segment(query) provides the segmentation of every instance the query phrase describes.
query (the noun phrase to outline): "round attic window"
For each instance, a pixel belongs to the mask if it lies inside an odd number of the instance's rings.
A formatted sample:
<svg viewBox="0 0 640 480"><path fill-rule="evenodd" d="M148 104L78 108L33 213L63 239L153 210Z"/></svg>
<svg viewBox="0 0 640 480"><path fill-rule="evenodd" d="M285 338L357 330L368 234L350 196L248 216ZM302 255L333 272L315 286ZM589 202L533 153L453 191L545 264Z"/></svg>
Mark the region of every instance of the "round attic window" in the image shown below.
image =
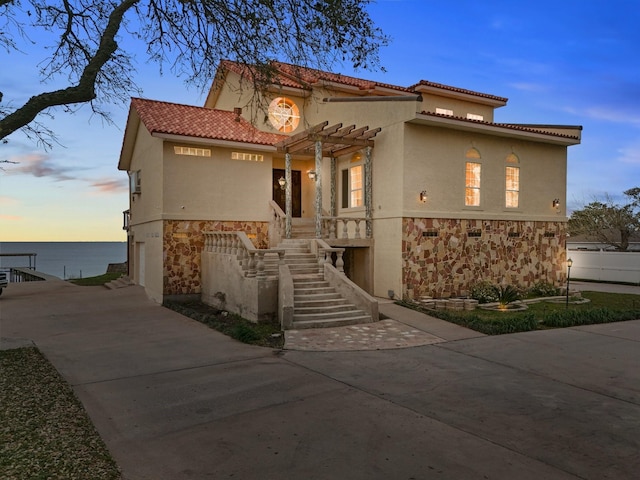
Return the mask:
<svg viewBox="0 0 640 480"><path fill-rule="evenodd" d="M288 98L282 97L278 97L271 102L268 109L269 119L272 125L280 132L286 133L294 131L298 126L300 119L299 110L296 104Z"/></svg>

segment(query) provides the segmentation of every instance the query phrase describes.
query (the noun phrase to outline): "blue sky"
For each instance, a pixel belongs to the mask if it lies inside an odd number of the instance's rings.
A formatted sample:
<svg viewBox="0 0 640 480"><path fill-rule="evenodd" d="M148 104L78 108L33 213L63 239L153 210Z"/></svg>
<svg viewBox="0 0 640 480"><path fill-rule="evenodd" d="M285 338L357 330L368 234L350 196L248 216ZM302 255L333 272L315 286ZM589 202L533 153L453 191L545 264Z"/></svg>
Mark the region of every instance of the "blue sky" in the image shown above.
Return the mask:
<svg viewBox="0 0 640 480"><path fill-rule="evenodd" d="M496 122L583 125L582 145L569 148L567 204L576 208L606 194L621 199L622 191L640 185L640 28L640 2L629 0L535 1L380 0L369 8L374 20L393 40L382 52L381 59L386 72L355 71L338 65L334 71L408 87L422 79L510 98L507 106L496 111ZM60 144L48 151L15 133L7 145L0 145L0 158L20 163L5 165L0 175L0 241L70 241L127 240L122 228L122 211L128 209L127 176L117 168L129 101L110 107L114 125L106 124L85 106L73 115L57 111L53 120L42 119L57 133ZM0 89L4 94L4 102L17 104L52 86L39 84L37 65L47 54L35 46L21 54L0 52ZM198 90L185 87L183 81L168 74L160 76L155 65L146 64L141 51L134 78L146 98L201 105L205 98Z"/></svg>

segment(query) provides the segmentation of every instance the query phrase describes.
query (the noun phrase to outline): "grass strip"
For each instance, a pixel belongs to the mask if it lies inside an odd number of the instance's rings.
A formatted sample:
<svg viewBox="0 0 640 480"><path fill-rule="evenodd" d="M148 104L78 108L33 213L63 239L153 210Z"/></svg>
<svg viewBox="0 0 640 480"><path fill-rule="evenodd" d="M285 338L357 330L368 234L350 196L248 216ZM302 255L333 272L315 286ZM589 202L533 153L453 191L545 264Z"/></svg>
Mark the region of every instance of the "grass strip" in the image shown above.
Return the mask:
<svg viewBox="0 0 640 480"><path fill-rule="evenodd" d="M41 353L33 347L0 351L0 478L5 480L22 479L77 479L108 480L121 478L118 468L79 401L70 387Z"/></svg>

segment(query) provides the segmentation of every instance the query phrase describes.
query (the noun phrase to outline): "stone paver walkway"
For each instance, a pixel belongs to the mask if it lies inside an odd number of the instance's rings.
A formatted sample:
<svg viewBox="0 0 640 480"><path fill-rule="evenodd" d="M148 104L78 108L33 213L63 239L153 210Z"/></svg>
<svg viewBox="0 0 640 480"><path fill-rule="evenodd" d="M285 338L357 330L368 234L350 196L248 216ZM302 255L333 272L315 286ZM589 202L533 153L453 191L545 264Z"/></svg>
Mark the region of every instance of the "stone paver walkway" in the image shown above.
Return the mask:
<svg viewBox="0 0 640 480"><path fill-rule="evenodd" d="M386 319L378 322L340 327L317 329L289 330L285 332L285 349L290 350L313 351L329 351L376 350L413 347L443 342L446 340L434 335L421 331L397 321L390 319Z"/></svg>

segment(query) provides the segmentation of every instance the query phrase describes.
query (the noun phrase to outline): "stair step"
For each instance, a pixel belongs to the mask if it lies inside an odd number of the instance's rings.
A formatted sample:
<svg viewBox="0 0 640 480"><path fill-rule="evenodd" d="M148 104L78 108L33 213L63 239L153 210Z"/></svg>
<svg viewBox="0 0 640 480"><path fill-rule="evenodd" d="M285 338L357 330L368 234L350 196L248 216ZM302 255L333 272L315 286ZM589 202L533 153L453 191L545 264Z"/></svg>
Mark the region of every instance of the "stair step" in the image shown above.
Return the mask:
<svg viewBox="0 0 640 480"><path fill-rule="evenodd" d="M348 303L346 299L339 297L341 298L327 299L318 299L300 300L295 303L295 309L312 308L342 306L353 305Z"/></svg>
<svg viewBox="0 0 640 480"><path fill-rule="evenodd" d="M325 293L317 294L302 294L294 293L294 304L299 301L320 300L340 299L342 298L340 294L334 291L334 292Z"/></svg>
<svg viewBox="0 0 640 480"><path fill-rule="evenodd" d="M293 280L294 288L324 288L330 286L329 282L322 280L299 281Z"/></svg>
<svg viewBox="0 0 640 480"><path fill-rule="evenodd" d="M343 314L350 315L352 312L357 311L356 307L352 304L346 303L341 304L322 305L314 306L308 306L296 305L294 308L294 319L297 315L310 314Z"/></svg>
<svg viewBox="0 0 640 480"><path fill-rule="evenodd" d="M371 316L367 315L361 315L363 316L335 319L321 319L317 320L305 319L303 320L294 318L293 325L293 329L327 328L352 325L362 323L371 323Z"/></svg>
<svg viewBox="0 0 640 480"><path fill-rule="evenodd" d="M320 294L337 293L334 287L329 286L319 287L297 287L294 283L294 295L307 295Z"/></svg>

